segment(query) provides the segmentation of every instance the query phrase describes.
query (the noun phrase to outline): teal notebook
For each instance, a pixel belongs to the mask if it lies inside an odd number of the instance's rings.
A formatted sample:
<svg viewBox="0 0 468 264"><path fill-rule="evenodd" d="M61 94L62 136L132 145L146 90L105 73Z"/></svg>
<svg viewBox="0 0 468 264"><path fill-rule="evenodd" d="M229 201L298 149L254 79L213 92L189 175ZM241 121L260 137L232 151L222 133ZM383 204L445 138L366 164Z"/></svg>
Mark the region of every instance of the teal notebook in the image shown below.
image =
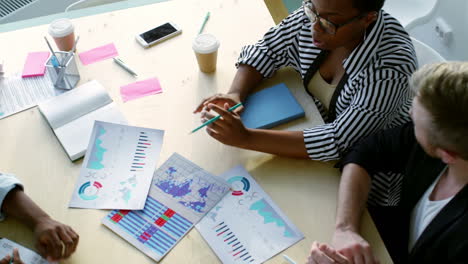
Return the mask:
<svg viewBox="0 0 468 264"><path fill-rule="evenodd" d="M259 128L264 129L273 127L305 116L304 110L294 97L288 88L284 83L279 84L252 94L248 96L244 103L245 110L241 114L241 118L245 126L249 128Z"/></svg>

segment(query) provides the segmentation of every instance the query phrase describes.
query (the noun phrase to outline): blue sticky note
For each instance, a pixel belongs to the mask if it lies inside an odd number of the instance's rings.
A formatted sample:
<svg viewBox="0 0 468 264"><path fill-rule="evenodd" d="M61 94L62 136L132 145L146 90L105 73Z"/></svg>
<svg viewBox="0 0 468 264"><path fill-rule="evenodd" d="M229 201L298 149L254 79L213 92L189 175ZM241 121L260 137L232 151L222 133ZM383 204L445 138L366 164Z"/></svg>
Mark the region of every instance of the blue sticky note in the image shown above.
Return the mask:
<svg viewBox="0 0 468 264"><path fill-rule="evenodd" d="M267 128L271 128L305 116L304 110L294 97L288 88L283 82L279 84L249 95L244 103L245 110L241 114L241 118L245 126L249 128L259 128L263 129Z"/></svg>

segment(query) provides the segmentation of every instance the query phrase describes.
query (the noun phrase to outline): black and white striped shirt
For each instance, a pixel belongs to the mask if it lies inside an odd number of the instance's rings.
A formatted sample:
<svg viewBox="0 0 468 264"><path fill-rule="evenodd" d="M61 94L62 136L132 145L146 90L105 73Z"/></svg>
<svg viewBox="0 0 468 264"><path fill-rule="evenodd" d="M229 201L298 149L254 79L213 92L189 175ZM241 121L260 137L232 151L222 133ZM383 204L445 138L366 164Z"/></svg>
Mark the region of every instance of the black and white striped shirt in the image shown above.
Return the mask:
<svg viewBox="0 0 468 264"><path fill-rule="evenodd" d="M348 148L359 139L378 130L395 126L409 121L408 111L411 104L411 93L408 87L409 78L417 67L416 55L410 38L398 21L385 12L380 10L376 23L368 31L365 39L350 55L343 63L345 71L345 76L341 83L341 89L337 89L335 97L330 104L330 111L326 112L321 102L313 98L327 124L303 130L305 145L310 158L314 160L332 160L339 159ZM311 29L312 25L301 7L286 18L279 24L268 31L261 40L254 45L245 46L242 50L237 65L246 64L254 67L266 78L271 77L278 68L290 66L299 72L304 80L318 69L319 63L314 64L325 52L313 45ZM335 113L330 115L331 107ZM313 70L308 72L312 65Z"/></svg>

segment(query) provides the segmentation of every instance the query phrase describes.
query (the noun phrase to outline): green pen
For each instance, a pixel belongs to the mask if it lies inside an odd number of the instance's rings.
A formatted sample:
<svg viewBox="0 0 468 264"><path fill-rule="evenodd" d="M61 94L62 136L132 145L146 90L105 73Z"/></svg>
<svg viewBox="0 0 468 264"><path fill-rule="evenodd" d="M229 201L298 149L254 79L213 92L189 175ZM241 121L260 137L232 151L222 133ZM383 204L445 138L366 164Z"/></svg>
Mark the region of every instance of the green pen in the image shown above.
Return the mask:
<svg viewBox="0 0 468 264"><path fill-rule="evenodd" d="M201 125L190 132L190 134L195 132L204 127L214 122L220 118L222 116L220 115L217 116L212 118ZM243 105L241 104L243 103L239 103L229 108L228 111L231 112L237 108Z"/></svg>
<svg viewBox="0 0 468 264"><path fill-rule="evenodd" d="M210 12L207 12L207 13L201 26L198 34L201 34L202 33L205 26L210 16Z"/></svg>
<svg viewBox="0 0 468 264"><path fill-rule="evenodd" d="M9 264L13 264L14 258L14 254L12 253L9 263Z"/></svg>

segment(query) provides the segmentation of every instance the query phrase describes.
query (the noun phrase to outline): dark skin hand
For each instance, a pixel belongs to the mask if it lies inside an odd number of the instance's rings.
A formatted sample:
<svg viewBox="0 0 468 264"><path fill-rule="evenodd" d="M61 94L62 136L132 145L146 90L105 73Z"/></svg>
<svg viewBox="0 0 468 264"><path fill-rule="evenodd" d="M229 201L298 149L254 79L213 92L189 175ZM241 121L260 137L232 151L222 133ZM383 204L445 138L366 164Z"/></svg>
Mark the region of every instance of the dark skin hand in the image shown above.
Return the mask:
<svg viewBox="0 0 468 264"><path fill-rule="evenodd" d="M18 249L15 248L13 251L13 261L11 262L12 257L11 255L7 255L2 259L0 260L0 264L11 264L9 263L16 264L24 264L24 263L20 258L19 254Z"/></svg>
<svg viewBox="0 0 468 264"><path fill-rule="evenodd" d="M40 255L50 261L57 261L68 258L76 249L78 244L79 238L78 234L69 226L54 220L48 215L36 204L19 188L16 188L8 193L3 203L2 210L6 215L17 219L30 228L34 233L36 241L36 247Z"/></svg>

